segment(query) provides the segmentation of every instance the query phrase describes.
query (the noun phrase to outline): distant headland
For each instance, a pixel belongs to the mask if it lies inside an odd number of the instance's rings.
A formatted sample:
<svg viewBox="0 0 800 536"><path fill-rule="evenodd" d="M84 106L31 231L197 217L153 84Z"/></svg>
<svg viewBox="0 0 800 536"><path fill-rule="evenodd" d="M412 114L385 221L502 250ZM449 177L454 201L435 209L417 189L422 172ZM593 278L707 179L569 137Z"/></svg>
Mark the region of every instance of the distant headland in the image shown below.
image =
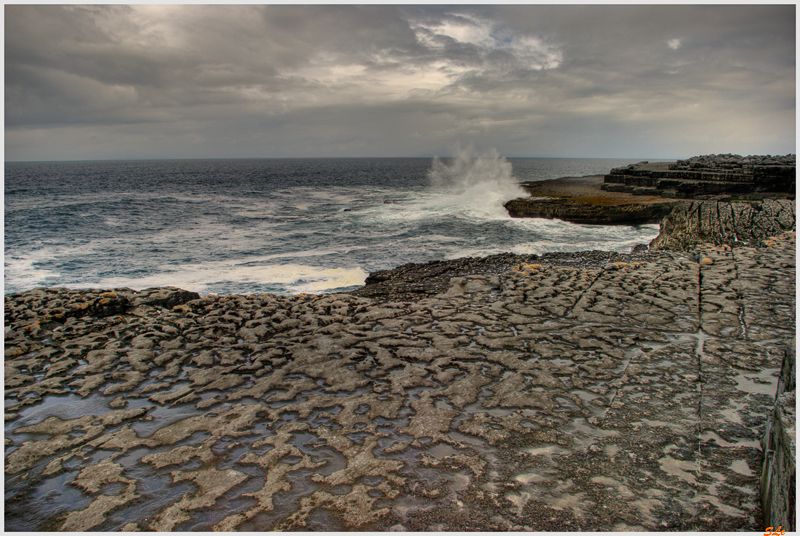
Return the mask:
<svg viewBox="0 0 800 536"><path fill-rule="evenodd" d="M512 217L531 217L554 218L580 224L625 224L632 225L659 222L672 211L677 200L715 200L720 201L795 198L796 158L794 154L782 156L743 156L728 154L698 156L674 162L642 162L610 170L609 174L584 177L568 177L545 181L522 183L532 197L511 200L504 205Z"/></svg>

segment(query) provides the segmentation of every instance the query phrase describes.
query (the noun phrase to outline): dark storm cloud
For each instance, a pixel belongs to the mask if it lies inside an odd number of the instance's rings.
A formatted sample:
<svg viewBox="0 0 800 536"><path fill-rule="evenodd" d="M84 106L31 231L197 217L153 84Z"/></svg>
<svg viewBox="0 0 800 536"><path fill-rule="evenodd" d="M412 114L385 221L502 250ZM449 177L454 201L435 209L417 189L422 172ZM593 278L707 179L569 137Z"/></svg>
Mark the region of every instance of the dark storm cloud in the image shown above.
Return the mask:
<svg viewBox="0 0 800 536"><path fill-rule="evenodd" d="M204 6L93 6L9 5L5 7L5 65L6 159L239 156L381 156L443 153L457 144L496 148L506 155L532 155L685 157L708 152L794 152L795 139L795 5L751 6L562 6L558 5L508 6Z"/></svg>

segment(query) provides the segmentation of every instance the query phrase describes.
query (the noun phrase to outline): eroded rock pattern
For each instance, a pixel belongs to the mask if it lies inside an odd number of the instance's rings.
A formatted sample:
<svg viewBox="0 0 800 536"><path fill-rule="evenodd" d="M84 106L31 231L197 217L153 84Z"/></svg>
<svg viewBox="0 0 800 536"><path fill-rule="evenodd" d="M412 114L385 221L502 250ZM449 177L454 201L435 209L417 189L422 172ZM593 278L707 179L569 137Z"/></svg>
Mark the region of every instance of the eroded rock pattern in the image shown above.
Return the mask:
<svg viewBox="0 0 800 536"><path fill-rule="evenodd" d="M696 248L700 243L709 242L721 245L755 245L768 238L787 230L796 230L796 216L795 201L791 199L772 199L762 201L740 202L716 201L700 201L680 202L660 224L660 234L650 244L651 250L679 250L686 251Z"/></svg>
<svg viewBox="0 0 800 536"><path fill-rule="evenodd" d="M445 291L413 301L379 301L355 295L235 296L201 298L177 289L90 291L39 289L5 298L5 481L6 530L667 530L763 530L759 503L760 439L773 401L780 363L795 332L795 233L787 232L752 247L700 246L689 255L676 253L588 268L522 263L500 273L454 276Z"/></svg>

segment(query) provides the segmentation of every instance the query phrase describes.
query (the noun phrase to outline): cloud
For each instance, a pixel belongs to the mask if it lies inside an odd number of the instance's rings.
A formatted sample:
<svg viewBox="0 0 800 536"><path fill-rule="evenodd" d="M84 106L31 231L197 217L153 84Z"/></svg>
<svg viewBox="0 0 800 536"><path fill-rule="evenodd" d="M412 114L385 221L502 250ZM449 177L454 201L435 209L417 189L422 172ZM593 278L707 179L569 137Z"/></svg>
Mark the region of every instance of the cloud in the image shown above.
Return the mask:
<svg viewBox="0 0 800 536"><path fill-rule="evenodd" d="M235 156L376 156L432 154L462 143L511 155L686 157L705 152L788 152L794 150L795 46L794 6L690 6L514 5L508 6L160 5L104 6L10 5L5 7L5 65L6 159Z"/></svg>

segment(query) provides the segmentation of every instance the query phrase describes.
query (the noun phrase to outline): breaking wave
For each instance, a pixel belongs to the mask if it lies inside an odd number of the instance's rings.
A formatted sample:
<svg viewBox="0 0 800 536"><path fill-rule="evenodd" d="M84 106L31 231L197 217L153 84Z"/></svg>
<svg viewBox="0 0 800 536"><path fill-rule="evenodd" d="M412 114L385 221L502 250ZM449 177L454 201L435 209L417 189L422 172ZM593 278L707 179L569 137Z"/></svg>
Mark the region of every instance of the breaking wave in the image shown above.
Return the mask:
<svg viewBox="0 0 800 536"><path fill-rule="evenodd" d="M451 206L472 207L507 217L502 205L508 200L527 195L513 175L512 165L494 149L482 155L473 156L474 149L458 149L453 160L447 163L436 157L428 174L431 186L441 196L439 200L442 204Z"/></svg>

